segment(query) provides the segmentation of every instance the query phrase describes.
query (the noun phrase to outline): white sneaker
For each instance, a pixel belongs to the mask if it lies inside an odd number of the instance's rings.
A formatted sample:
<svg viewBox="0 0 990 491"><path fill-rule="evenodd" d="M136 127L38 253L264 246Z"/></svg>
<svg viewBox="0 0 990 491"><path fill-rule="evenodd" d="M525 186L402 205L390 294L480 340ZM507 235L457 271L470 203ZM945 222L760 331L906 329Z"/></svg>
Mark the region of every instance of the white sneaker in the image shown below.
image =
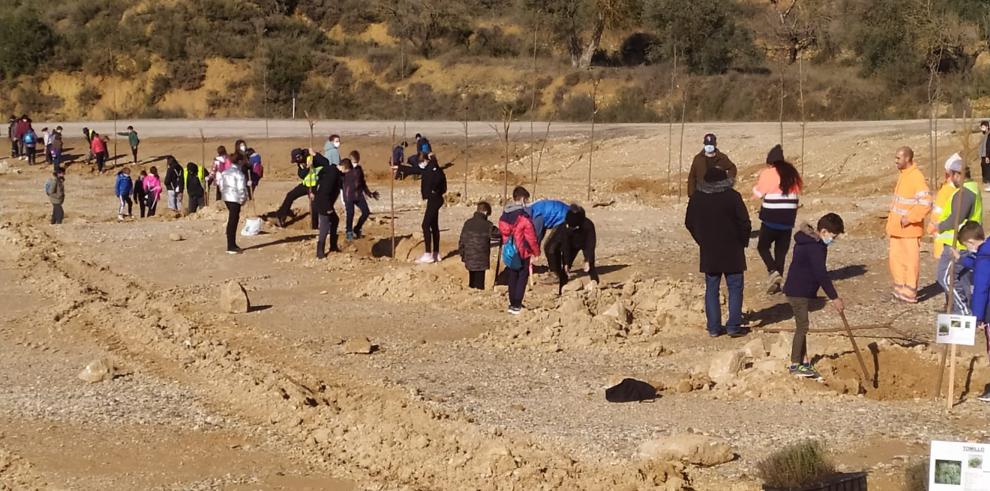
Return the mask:
<svg viewBox="0 0 990 491"><path fill-rule="evenodd" d="M984 187L984 191L989 192L990 192L990 184L989 184Z"/></svg>
<svg viewBox="0 0 990 491"><path fill-rule="evenodd" d="M415 262L419 264L429 264L434 262L435 260L433 255L429 253L424 253L423 255L418 258Z"/></svg>

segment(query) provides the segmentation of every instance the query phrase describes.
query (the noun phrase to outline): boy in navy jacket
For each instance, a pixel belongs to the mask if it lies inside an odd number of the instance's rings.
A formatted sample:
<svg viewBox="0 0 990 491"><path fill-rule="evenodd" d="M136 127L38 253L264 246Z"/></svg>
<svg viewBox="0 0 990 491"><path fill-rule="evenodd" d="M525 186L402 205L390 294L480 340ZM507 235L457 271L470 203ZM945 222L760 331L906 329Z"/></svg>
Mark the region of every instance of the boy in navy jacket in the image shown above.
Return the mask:
<svg viewBox="0 0 990 491"><path fill-rule="evenodd" d="M826 264L828 247L836 237L844 232L843 220L837 214L829 213L822 217L814 228L809 224L804 224L794 237L795 244L791 263L783 290L794 312L796 329L792 344L791 363L789 370L791 374L803 377L814 378L821 377L810 364L807 352L806 337L809 325L808 315L810 300L817 298L818 290L822 288L834 307L840 314L845 308L828 274Z"/></svg>
<svg viewBox="0 0 990 491"><path fill-rule="evenodd" d="M984 232L980 223L969 221L960 228L957 237L959 242L964 245L969 253L960 258L959 253L954 251L964 274L972 270L972 281L973 291L971 301L972 315L976 317L977 323L984 331L988 356L990 356L990 327L987 322L990 318L990 266L990 241L986 241ZM988 384L978 399L985 402L990 402L990 384Z"/></svg>

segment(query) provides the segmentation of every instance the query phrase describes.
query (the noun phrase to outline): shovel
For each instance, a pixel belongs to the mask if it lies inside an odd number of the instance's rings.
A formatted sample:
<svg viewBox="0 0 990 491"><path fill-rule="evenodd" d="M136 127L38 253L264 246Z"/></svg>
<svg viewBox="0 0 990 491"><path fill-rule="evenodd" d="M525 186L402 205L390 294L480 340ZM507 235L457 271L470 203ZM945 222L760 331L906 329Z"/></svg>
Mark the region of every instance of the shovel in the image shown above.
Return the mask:
<svg viewBox="0 0 990 491"><path fill-rule="evenodd" d="M871 380L868 374L865 363L854 337L850 326L844 312L839 312L847 334L851 342L863 375L863 381Z"/></svg>

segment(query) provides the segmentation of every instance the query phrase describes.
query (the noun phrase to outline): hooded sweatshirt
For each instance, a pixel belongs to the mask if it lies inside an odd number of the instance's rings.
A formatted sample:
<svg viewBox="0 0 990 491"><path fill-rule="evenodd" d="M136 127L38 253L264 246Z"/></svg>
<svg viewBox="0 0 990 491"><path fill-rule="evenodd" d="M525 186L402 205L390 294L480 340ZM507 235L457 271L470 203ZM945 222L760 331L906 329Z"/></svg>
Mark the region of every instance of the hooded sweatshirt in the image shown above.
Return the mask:
<svg viewBox="0 0 990 491"><path fill-rule="evenodd" d="M118 197L129 197L133 190L133 184L129 176L121 171L117 173L115 187L115 195Z"/></svg>
<svg viewBox="0 0 990 491"><path fill-rule="evenodd" d="M961 264L964 268L968 267L973 270L973 276L972 283L973 287L972 304L972 312L979 323L986 322L990 317L990 273L990 241L984 241L979 247L975 254L970 254L967 259L962 260Z"/></svg>
<svg viewBox="0 0 990 491"><path fill-rule="evenodd" d="M522 260L526 260L540 255L540 246L537 240L534 228L524 206L520 204L512 203L506 206L499 220L498 227L503 243L507 243L511 236Z"/></svg>
<svg viewBox="0 0 990 491"><path fill-rule="evenodd" d="M145 195L155 201L159 199L162 189L160 180L158 176L149 173L148 175L143 178L143 189Z"/></svg>
<svg viewBox="0 0 990 491"><path fill-rule="evenodd" d="M543 217L544 226L549 229L555 228L564 223L565 219L570 208L568 204L557 200L541 200L534 203L530 206L530 216L535 219L537 217Z"/></svg>
<svg viewBox="0 0 990 491"><path fill-rule="evenodd" d="M813 227L805 222L794 236L795 245L793 251L793 257L783 289L784 294L789 297L808 298L817 298L819 288L823 290L829 299L833 300L839 297L828 274L826 263L827 259L827 247Z"/></svg>

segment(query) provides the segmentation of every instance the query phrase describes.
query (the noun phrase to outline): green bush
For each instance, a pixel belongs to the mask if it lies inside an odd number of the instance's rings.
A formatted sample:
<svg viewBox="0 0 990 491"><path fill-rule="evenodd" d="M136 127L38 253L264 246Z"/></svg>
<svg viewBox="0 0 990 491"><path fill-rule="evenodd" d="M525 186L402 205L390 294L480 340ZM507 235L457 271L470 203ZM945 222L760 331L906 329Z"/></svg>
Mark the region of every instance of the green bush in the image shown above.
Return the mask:
<svg viewBox="0 0 990 491"><path fill-rule="evenodd" d="M505 57L515 57L520 55L519 47L524 43L518 36L504 33L500 27L495 26L491 28L481 28L476 31L469 40L469 53L476 56Z"/></svg>
<svg viewBox="0 0 990 491"><path fill-rule="evenodd" d="M57 39L55 34L49 26L41 21L33 11L25 9L19 9L12 11L4 7L5 12L0 15L0 46L0 75L7 79L34 72L53 52Z"/></svg>
<svg viewBox="0 0 990 491"><path fill-rule="evenodd" d="M603 122L616 123L651 122L660 122L660 115L651 106L648 97L642 88L634 86L621 89L616 100L599 111L598 120Z"/></svg>
<svg viewBox="0 0 990 491"><path fill-rule="evenodd" d="M582 93L580 94L574 94L568 97L560 107L558 114L558 118L564 121L579 122L586 122L591 120L591 116L594 109L594 105L591 95Z"/></svg>
<svg viewBox="0 0 990 491"><path fill-rule="evenodd" d="M102 93L96 86L88 85L77 93L76 97L76 101L82 110L89 111L102 99Z"/></svg>
<svg viewBox="0 0 990 491"><path fill-rule="evenodd" d="M190 91L201 88L206 77L207 67L202 60L195 58L175 61L169 63L168 67L171 80L171 85L177 89Z"/></svg>
<svg viewBox="0 0 990 491"><path fill-rule="evenodd" d="M668 46L676 44L681 62L685 64L691 73L711 75L725 73L739 61L752 64L752 59L756 50L753 44L752 35L745 27L737 25L738 7L733 1L719 0L693 0L689 3L678 0L657 0L651 4L647 17ZM673 53L662 53L665 59Z"/></svg>
<svg viewBox="0 0 990 491"><path fill-rule="evenodd" d="M145 106L153 106L162 100L171 88L171 79L165 75L159 74L154 77L151 81L149 90L145 98Z"/></svg>
<svg viewBox="0 0 990 491"><path fill-rule="evenodd" d="M825 445L822 441L806 440L785 447L773 453L757 464L757 473L766 486L780 488L800 487L828 478L837 472L827 453Z"/></svg>

